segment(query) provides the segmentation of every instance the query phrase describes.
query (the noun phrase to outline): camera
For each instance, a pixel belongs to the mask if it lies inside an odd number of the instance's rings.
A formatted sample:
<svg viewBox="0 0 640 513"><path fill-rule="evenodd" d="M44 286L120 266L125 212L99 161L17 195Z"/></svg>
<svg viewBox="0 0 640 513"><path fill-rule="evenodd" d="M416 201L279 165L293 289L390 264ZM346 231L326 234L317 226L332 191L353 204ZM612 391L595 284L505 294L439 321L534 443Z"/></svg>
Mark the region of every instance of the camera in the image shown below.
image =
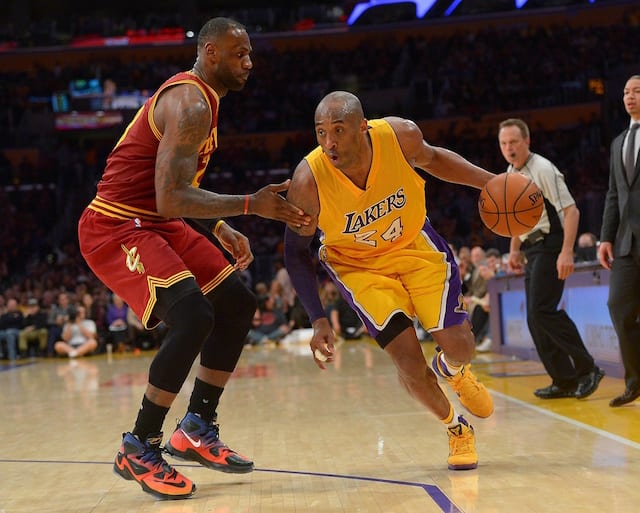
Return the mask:
<svg viewBox="0 0 640 513"><path fill-rule="evenodd" d="M77 317L77 309L74 307L70 307L68 310L68 315L67 315L69 323L70 322L75 322L75 321Z"/></svg>

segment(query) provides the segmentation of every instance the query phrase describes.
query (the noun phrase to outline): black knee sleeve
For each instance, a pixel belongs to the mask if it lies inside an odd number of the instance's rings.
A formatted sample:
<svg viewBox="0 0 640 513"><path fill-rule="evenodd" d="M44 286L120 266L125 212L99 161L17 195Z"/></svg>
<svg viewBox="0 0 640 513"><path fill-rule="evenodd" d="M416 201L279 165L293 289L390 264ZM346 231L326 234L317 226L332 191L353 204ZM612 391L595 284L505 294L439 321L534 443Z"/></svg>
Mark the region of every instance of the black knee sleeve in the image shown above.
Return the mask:
<svg viewBox="0 0 640 513"><path fill-rule="evenodd" d="M201 356L201 363L204 367L229 372L233 372L239 358L257 306L256 296L243 284L237 273L233 273L206 296L212 304L215 317L215 326L202 347Z"/></svg>
<svg viewBox="0 0 640 513"><path fill-rule="evenodd" d="M199 289L194 289L192 292L170 301L163 297L159 297L158 303L161 307L162 313L159 317L163 319L168 328L167 333L162 344L151 365L149 373L149 383L163 390L174 393L179 391L187 377L195 359L214 326L214 312L211 304L202 294ZM171 295L171 288L162 291L163 295ZM164 309L162 305L171 305Z"/></svg>

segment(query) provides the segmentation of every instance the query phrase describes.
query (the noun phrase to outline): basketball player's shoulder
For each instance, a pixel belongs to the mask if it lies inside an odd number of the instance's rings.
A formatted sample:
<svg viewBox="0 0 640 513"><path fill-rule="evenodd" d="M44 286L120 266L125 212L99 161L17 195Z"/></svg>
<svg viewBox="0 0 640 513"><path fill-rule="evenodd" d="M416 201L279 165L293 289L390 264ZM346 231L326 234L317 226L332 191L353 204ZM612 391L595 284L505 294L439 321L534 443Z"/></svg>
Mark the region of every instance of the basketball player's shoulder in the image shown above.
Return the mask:
<svg viewBox="0 0 640 513"><path fill-rule="evenodd" d="M415 126L415 123L408 119L396 116L387 116L378 120L373 120L369 123L378 122L378 124L389 128L396 133L404 131L412 128L412 125Z"/></svg>
<svg viewBox="0 0 640 513"><path fill-rule="evenodd" d="M422 132L418 125L413 121L409 119L391 116L383 118L385 123L399 140L410 139L423 140Z"/></svg>

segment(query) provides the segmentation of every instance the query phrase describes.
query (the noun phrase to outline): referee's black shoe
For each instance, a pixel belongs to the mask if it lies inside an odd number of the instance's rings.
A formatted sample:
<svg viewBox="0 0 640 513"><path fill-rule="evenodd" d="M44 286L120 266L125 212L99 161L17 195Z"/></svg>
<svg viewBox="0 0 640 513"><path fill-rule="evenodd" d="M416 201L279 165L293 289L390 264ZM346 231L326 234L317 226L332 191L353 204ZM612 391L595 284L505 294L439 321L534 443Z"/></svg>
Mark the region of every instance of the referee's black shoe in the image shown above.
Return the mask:
<svg viewBox="0 0 640 513"><path fill-rule="evenodd" d="M575 394L575 397L580 399L585 398L594 393L605 374L603 370L594 365L594 369L586 375L580 378L578 384Z"/></svg>
<svg viewBox="0 0 640 513"><path fill-rule="evenodd" d="M534 390L534 395L541 399L571 398L576 396L576 388L572 387L564 388L566 387L561 387L555 384L550 384L552 385L542 388Z"/></svg>

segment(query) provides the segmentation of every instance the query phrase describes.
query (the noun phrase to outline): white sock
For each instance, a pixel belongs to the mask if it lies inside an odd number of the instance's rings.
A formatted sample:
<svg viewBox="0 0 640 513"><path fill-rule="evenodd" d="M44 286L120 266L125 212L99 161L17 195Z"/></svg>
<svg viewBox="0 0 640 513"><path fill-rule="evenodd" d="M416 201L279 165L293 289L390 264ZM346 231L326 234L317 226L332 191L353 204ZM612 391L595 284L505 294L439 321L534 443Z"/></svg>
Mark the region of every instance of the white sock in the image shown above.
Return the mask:
<svg viewBox="0 0 640 513"><path fill-rule="evenodd" d="M439 355L442 371L451 376L455 376L462 369L463 365L455 365L448 361L445 356L444 351Z"/></svg>

